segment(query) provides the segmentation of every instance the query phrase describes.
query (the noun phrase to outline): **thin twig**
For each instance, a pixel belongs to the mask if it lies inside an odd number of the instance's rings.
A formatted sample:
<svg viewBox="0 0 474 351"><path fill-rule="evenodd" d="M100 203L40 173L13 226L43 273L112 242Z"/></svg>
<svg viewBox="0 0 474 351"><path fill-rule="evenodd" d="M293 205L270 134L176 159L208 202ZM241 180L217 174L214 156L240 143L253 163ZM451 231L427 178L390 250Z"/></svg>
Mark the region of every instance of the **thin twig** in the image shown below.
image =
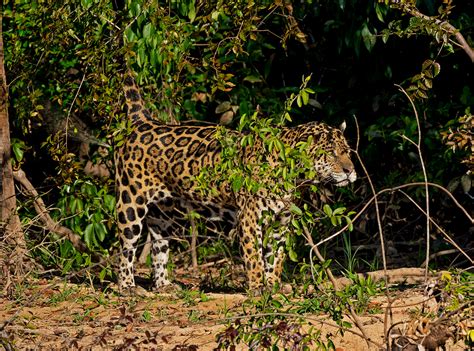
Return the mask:
<svg viewBox="0 0 474 351"><path fill-rule="evenodd" d="M421 182L413 182L390 188L383 189L378 192L377 196L387 192L394 192L404 188L416 186L423 186L426 184L439 189L446 193L451 199L454 203L464 214L467 217L471 224L474 224L474 220L472 216L468 212L456 199L447 189L440 185L435 183L427 182L429 183ZM326 242L331 240L344 232L348 229L349 225L350 224L346 224L345 226L335 233L324 239L323 239L314 245L319 246ZM375 197L373 195L365 204L361 210L352 218L352 222L356 221L374 201Z"/></svg>
<svg viewBox="0 0 474 351"><path fill-rule="evenodd" d="M434 253L430 255L430 260L435 258L447 255L449 255L453 254L458 253L458 250L456 249L449 249L445 250L442 250ZM472 259L471 262L472 264Z"/></svg>
<svg viewBox="0 0 474 351"><path fill-rule="evenodd" d="M229 259L228 258L224 258L219 260L206 263L199 265L199 267L197 268L202 269L212 267L212 266L217 265L224 263L230 263ZM194 271L194 268L193 269Z"/></svg>
<svg viewBox="0 0 474 351"><path fill-rule="evenodd" d="M383 230L381 220L379 206L377 199L378 194L376 191L370 176L357 150L354 151L364 172L366 176L373 195L373 199L375 207L378 227L379 237L380 242L384 273L387 269L386 255L385 252L385 246L383 234ZM354 119L356 126L357 133L359 136L359 128L357 119L354 114ZM387 283L387 281L384 282Z"/></svg>
<svg viewBox="0 0 474 351"><path fill-rule="evenodd" d="M315 279L313 271L314 267L312 255L314 250L314 252L321 263L322 264L326 263L324 258L321 254L318 247L315 245L313 240L311 234L306 226L303 226L304 235L308 243L311 248L310 255L311 269L313 280L314 281L316 280ZM330 268L326 268L325 271L328 277L332 283L335 290L339 290L339 285L337 281L331 271Z"/></svg>
<svg viewBox="0 0 474 351"><path fill-rule="evenodd" d="M431 222L445 237L446 241L447 241L452 245L469 260L471 264L474 264L474 260L448 235L430 216L429 218ZM399 192L406 196L424 215L428 217L426 212L420 207L416 201L405 192L403 190L399 190Z"/></svg>
<svg viewBox="0 0 474 351"><path fill-rule="evenodd" d="M424 179L425 183L425 195L426 217L426 244L425 267L425 279L427 282L428 276L428 270L430 251L430 208L429 204L430 200L429 193L427 173L426 169L425 164L421 150L421 143L422 139L421 134L421 127L418 112L415 105L413 100L407 93L400 85L395 84L399 89L408 99L412 107L415 117L417 124L418 140L416 144L407 137L403 135L402 136L405 140L409 140L416 146L420 160L421 165Z"/></svg>
<svg viewBox="0 0 474 351"><path fill-rule="evenodd" d="M349 305L350 310L350 314L354 322L363 335L368 347L370 348L370 338L367 333L362 323L353 308L352 305Z"/></svg>
<svg viewBox="0 0 474 351"><path fill-rule="evenodd" d="M377 198L378 194L375 190L373 183L363 161L358 152L356 148L355 153L364 172L366 176L370 186L373 195L373 199L375 207L379 236L381 251L383 265L385 288L385 294L388 303L388 307L385 311L384 316L384 334L387 330L388 326L388 317L392 318L392 312L391 308L392 300L389 293L386 256L385 249L385 245L383 233L382 222L381 220L379 206ZM360 135L358 121L355 115L353 115L356 126L357 134ZM359 143L357 141L357 149Z"/></svg>
<svg viewBox="0 0 474 351"><path fill-rule="evenodd" d="M65 148L67 152L68 131L69 122L69 118L71 114L73 107L78 96L86 76L86 73L84 73L78 88L72 102L71 101L70 107L68 111L68 113L66 117L65 136Z"/></svg>
<svg viewBox="0 0 474 351"><path fill-rule="evenodd" d="M197 249L197 239L198 233L196 225L195 220L191 215L191 212L189 221L190 219L191 228L190 226L191 232L191 251L192 265L193 269L197 269L198 268Z"/></svg>

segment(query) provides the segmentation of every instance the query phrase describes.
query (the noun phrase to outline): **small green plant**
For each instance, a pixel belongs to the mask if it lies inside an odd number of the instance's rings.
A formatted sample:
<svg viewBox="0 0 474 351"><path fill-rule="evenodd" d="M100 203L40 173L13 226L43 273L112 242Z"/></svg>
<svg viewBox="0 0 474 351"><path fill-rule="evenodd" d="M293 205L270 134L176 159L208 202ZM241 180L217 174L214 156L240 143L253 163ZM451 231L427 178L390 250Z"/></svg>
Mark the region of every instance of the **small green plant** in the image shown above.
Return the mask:
<svg viewBox="0 0 474 351"><path fill-rule="evenodd" d="M73 286L69 286L65 284L64 285L59 291L59 292L53 295L49 298L49 303L53 305L56 305L62 302L70 300L71 295L77 293L78 289L77 287Z"/></svg>
<svg viewBox="0 0 474 351"><path fill-rule="evenodd" d="M115 231L115 197L109 193L108 185L100 186L86 180L77 180L70 184L63 185L61 189L61 196L56 209L52 211L52 217L79 235L92 253L97 253L103 256L108 256L108 250L115 238L107 233ZM33 248L34 253L38 255L46 266L57 266L65 273L77 268L89 267L92 263L92 258L90 254L77 251L69 240L65 240L54 233L50 233L52 241L46 245L39 245ZM99 278L103 279L113 273L111 267L105 266L99 273Z"/></svg>
<svg viewBox="0 0 474 351"><path fill-rule="evenodd" d="M109 194L108 188L102 188L88 181L81 181L77 180L73 184L63 186L61 199L58 204L58 211L62 217L66 217L65 223L74 231L80 234L88 247L92 249L101 247L105 242L108 230L114 228L114 221L116 201L114 196Z"/></svg>
<svg viewBox="0 0 474 351"><path fill-rule="evenodd" d="M92 321L94 318L94 316L92 312L92 309L87 308L83 313L77 313L73 314L73 322L77 324L81 324L85 321Z"/></svg>
<svg viewBox="0 0 474 351"><path fill-rule="evenodd" d="M320 331L310 325L304 317L304 313L332 313L330 317L343 327L351 327L346 322L342 321L342 306L337 305L341 300L334 295L334 299L327 296L322 296L311 299L297 299L293 301L283 294L264 292L261 297L248 300L243 306L243 317L233 320L224 331L217 335L218 350L234 350L238 347L245 347L249 349L270 350L334 350L335 348L330 336L326 337L322 335Z"/></svg>
<svg viewBox="0 0 474 351"><path fill-rule="evenodd" d="M351 274L355 274L356 273L356 269L359 265L359 260L356 255L357 253L357 249L356 252L352 252L351 237L347 233L344 233L342 237L343 241L343 247L345 259L344 263L340 262L339 262L343 269L349 273Z"/></svg>
<svg viewBox="0 0 474 351"><path fill-rule="evenodd" d="M474 274L469 272L448 271L444 271L441 276L440 280L438 284L441 289L441 299L443 302L443 308L449 312L459 309L467 301L471 300L474 296L473 290Z"/></svg>
<svg viewBox="0 0 474 351"><path fill-rule="evenodd" d="M144 310L141 316L141 320L144 322L148 322L151 321L152 317L152 315L150 311L149 310L145 310L145 312Z"/></svg>
<svg viewBox="0 0 474 351"><path fill-rule="evenodd" d="M196 290L183 289L178 293L178 297L183 300L183 304L186 306L194 306L196 305L200 302L204 302L209 301L209 297L203 292Z"/></svg>
<svg viewBox="0 0 474 351"><path fill-rule="evenodd" d="M351 231L353 230L353 225L350 216L355 214L355 212L350 210L347 214L346 212L346 208L341 206L342 207L338 207L333 210L328 204L323 205L323 210L329 220L334 227L339 226L341 226L344 221L348 226L348 230Z"/></svg>
<svg viewBox="0 0 474 351"><path fill-rule="evenodd" d="M302 329L305 323L301 320L288 321L286 318L275 315L265 318L251 317L246 321L238 319L224 331L217 335L217 345L216 350L235 350L237 346L244 345L251 350L336 350L333 343L330 339L324 344L321 332L312 327L306 329Z"/></svg>
<svg viewBox="0 0 474 351"><path fill-rule="evenodd" d="M200 264L204 263L204 259L210 257L218 255L221 256L223 255L227 257L233 257L229 247L225 241L221 239L217 239L219 240L214 240L207 244L200 245L197 247L198 257L198 261ZM202 226L197 226L205 233L207 233L204 223L202 223Z"/></svg>
<svg viewBox="0 0 474 351"><path fill-rule="evenodd" d="M377 283L369 276L366 277L360 276L356 273L347 272L346 274L348 278L353 282L347 285L341 290L336 292L336 296L340 298L343 303L347 303L354 307L355 311L358 313L362 313L366 311L368 307L370 297L374 296L381 289L382 285Z"/></svg>
<svg viewBox="0 0 474 351"><path fill-rule="evenodd" d="M198 310L193 310L195 309L188 311L188 320L191 322L196 322L200 321L203 317L202 312Z"/></svg>
<svg viewBox="0 0 474 351"><path fill-rule="evenodd" d="M111 299L108 295L107 287L104 291L102 291L92 294L80 295L78 299L78 302L92 301L96 303L98 305L106 307L110 305L115 306L118 304L117 300Z"/></svg>

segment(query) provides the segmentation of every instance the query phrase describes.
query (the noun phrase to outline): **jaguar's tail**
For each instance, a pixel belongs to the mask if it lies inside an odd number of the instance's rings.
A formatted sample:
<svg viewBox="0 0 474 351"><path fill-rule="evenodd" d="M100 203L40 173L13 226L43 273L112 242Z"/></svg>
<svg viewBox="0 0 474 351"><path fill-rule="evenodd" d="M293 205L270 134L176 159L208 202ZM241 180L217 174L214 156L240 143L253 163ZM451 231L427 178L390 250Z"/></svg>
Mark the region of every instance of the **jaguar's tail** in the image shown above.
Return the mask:
<svg viewBox="0 0 474 351"><path fill-rule="evenodd" d="M151 115L150 111L145 107L145 104L140 94L140 92L135 80L134 75L129 69L124 75L124 79L123 88L125 96L127 109L127 116L131 119L133 123L138 123L141 121L148 122L154 120Z"/></svg>

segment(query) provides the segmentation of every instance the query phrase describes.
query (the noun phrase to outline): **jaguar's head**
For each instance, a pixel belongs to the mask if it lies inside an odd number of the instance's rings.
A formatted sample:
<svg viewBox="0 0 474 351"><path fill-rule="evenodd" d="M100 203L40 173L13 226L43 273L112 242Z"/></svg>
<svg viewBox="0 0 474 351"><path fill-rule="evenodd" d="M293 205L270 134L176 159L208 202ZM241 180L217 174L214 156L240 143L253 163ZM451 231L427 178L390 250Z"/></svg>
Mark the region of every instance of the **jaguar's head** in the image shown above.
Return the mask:
<svg viewBox="0 0 474 351"><path fill-rule="evenodd" d="M306 136L313 135L313 141L308 152L314 161L314 168L318 175L317 183L330 182L338 186L345 186L355 181L357 177L354 166L350 158L350 148L343 134L346 126L345 122L338 128L333 128L323 124L309 124L308 128L305 132Z"/></svg>

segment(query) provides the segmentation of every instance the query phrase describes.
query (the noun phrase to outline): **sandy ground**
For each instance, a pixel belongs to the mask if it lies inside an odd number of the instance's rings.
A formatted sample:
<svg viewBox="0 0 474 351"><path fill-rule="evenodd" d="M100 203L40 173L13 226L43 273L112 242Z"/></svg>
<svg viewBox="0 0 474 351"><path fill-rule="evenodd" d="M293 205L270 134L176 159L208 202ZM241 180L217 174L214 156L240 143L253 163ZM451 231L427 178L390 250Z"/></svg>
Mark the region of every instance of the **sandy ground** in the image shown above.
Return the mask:
<svg viewBox="0 0 474 351"><path fill-rule="evenodd" d="M188 291L178 297L171 295L154 295L138 298L123 298L110 291L101 291L90 286L41 280L35 282L29 287L17 292L17 297L0 298L0 345L7 349L8 345L21 350L61 350L72 349L95 350L121 349L168 350L214 350L217 346L216 335L226 330L233 318L240 317L244 321L252 309L245 294L223 294L209 293L203 294L198 291ZM329 336L334 343L338 351L349 350L378 350L374 344L369 344L361 337L348 331L342 336L338 334L336 328L327 325L333 323L328 316L305 314L306 328L313 327L322 331L321 337ZM403 321L412 321L402 326L407 327L413 324L426 299L418 288L395 292L393 297L397 297L392 307L392 318L388 324ZM372 310L378 312L358 315L358 322L363 328L367 337L379 344L384 344L384 316L385 297L375 297L370 303ZM463 344L460 340L456 345L448 343L447 350L464 350ZM241 343L235 350L248 350L249 346ZM361 335L361 332L354 324L352 330ZM2 330L1 325L8 322ZM431 308L428 303L425 308Z"/></svg>

